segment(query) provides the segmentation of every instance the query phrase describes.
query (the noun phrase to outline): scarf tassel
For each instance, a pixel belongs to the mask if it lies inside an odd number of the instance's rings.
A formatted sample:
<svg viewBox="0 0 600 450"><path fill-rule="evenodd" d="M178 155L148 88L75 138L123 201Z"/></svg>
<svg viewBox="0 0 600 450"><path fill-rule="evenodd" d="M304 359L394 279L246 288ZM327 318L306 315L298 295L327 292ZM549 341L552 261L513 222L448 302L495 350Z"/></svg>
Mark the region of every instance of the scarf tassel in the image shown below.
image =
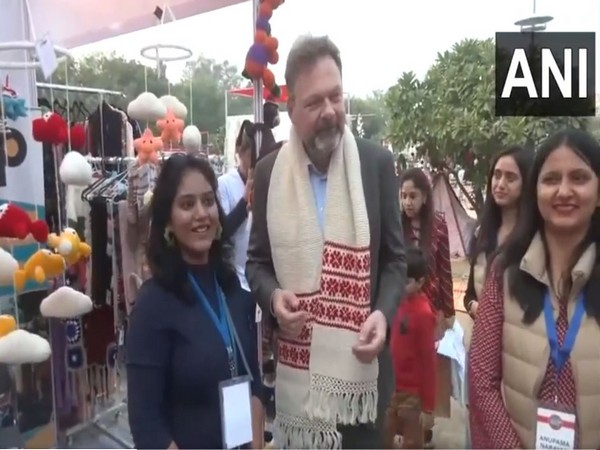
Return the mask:
<svg viewBox="0 0 600 450"><path fill-rule="evenodd" d="M334 429L329 431L313 430L303 426L296 426L290 423L282 421L275 417L274 437L276 448L285 449L328 449L337 450L342 448L342 435Z"/></svg>
<svg viewBox="0 0 600 450"><path fill-rule="evenodd" d="M377 416L378 393L376 389L364 392L355 392L342 394L328 392L324 390L317 390L311 387L308 405L309 418L333 421L338 424L347 425L354 425L368 423L375 423Z"/></svg>

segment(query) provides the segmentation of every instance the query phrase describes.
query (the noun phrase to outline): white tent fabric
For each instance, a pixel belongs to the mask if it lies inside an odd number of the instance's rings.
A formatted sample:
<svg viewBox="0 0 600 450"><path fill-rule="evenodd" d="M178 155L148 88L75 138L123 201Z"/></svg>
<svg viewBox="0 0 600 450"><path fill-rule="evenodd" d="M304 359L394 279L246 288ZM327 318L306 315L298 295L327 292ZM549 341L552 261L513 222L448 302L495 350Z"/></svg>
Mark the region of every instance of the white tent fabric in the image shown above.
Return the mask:
<svg viewBox="0 0 600 450"><path fill-rule="evenodd" d="M443 212L448 226L449 238L450 254L452 258L461 258L467 255L476 226L476 220L469 215L460 201L445 175L438 173L431 176L432 186L432 193L435 210Z"/></svg>
<svg viewBox="0 0 600 450"><path fill-rule="evenodd" d="M46 32L50 32L54 43L68 48L72 48L140 30L156 25L157 20L153 12L157 6L164 9L165 3L171 9L176 19L182 19L229 6L248 0L104 0L100 1L70 0L29 0L33 21L37 33L41 38ZM170 19L166 15L165 24Z"/></svg>

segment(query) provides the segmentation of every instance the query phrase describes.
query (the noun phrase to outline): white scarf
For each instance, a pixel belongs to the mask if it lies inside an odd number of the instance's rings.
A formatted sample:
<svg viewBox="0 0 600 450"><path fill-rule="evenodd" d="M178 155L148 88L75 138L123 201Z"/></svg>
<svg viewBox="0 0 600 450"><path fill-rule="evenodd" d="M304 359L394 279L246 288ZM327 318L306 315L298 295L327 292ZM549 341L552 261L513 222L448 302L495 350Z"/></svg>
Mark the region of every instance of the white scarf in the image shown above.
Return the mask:
<svg viewBox="0 0 600 450"><path fill-rule="evenodd" d="M294 292L300 301L300 309L310 311L310 318L297 339L279 338L279 347L276 388L276 443L281 448L341 448L341 437L336 428L336 424L353 424L374 422L376 418L378 361L363 365L352 353L362 325L371 312L370 299L370 232L357 145L348 127L332 157L327 175L326 205L324 216L324 233L320 228L309 173L310 162L301 141L292 128L290 139L280 150L272 171L267 203L267 221L274 269L281 288Z"/></svg>

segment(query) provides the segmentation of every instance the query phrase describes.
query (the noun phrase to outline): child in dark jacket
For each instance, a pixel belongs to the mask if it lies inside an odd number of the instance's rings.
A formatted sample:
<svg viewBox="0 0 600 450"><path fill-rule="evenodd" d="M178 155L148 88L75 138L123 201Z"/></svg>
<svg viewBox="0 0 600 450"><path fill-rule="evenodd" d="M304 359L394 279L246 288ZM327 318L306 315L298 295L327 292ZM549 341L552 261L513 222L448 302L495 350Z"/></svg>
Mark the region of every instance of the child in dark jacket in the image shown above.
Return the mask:
<svg viewBox="0 0 600 450"><path fill-rule="evenodd" d="M394 393L386 413L384 432L384 449L394 449L394 440L396 435L402 435L402 448L415 448L422 449L424 445L424 431L433 428L433 411L435 404L435 395L436 375L435 371L436 353L435 345L436 337L436 316L430 305L430 301L421 289L427 273L427 261L419 248L407 248L407 279L406 294L396 314L392 328L390 345L396 385Z"/></svg>

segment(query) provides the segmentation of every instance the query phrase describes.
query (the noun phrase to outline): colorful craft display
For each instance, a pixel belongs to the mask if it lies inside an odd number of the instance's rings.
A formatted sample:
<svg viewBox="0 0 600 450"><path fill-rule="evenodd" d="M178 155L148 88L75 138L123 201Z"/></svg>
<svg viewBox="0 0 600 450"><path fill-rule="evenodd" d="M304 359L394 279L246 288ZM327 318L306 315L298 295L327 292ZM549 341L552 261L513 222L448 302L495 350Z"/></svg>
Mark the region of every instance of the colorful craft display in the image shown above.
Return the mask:
<svg viewBox="0 0 600 450"><path fill-rule="evenodd" d="M28 117L27 109L24 98L19 97L15 91L9 87L9 79L7 75L5 84L3 84L2 89L1 101L3 103L1 111L3 111L5 116L15 122L19 117Z"/></svg>
<svg viewBox="0 0 600 450"><path fill-rule="evenodd" d="M159 101L164 105L166 110L172 110L173 114L179 119L185 120L187 116L188 112L187 108L177 97L170 95L165 95L160 97Z"/></svg>
<svg viewBox="0 0 600 450"><path fill-rule="evenodd" d="M93 307L93 303L89 296L72 288L64 285L43 299L40 305L40 311L43 317L63 319L72 319L77 318L92 311Z"/></svg>
<svg viewBox="0 0 600 450"><path fill-rule="evenodd" d="M128 104L127 111L128 116L132 119L148 122L152 122L163 118L167 112L166 106L160 101L156 95L150 92L142 92L139 96Z"/></svg>
<svg viewBox="0 0 600 450"><path fill-rule="evenodd" d="M152 131L150 128L146 128L141 137L134 140L134 147L137 153L137 158L138 164L154 163L155 165L158 161L158 154L163 148L163 141L159 138L154 136Z"/></svg>
<svg viewBox="0 0 600 450"><path fill-rule="evenodd" d="M280 87L276 84L274 75L268 67L268 64L275 64L279 61L278 48L278 40L272 36L270 22L274 10L283 4L285 0L261 0L255 26L256 30L254 37L254 42L248 51L246 57L244 69L242 75L247 78L254 81L262 80L264 87L276 97L280 96Z"/></svg>
<svg viewBox="0 0 600 450"><path fill-rule="evenodd" d="M184 121L176 117L172 109L167 108L167 113L165 117L157 121L156 125L161 132L161 139L164 145L164 146L177 145L181 141L184 125Z"/></svg>
<svg viewBox="0 0 600 450"><path fill-rule="evenodd" d="M67 141L68 137L68 126L65 120L60 114L53 112L47 112L42 117L34 119L32 122L32 135L35 141L55 145L61 144Z"/></svg>
<svg viewBox="0 0 600 450"><path fill-rule="evenodd" d="M91 165L85 157L80 153L76 151L69 151L62 159L59 169L59 173L60 179L65 185L85 187L90 185L93 181L93 170Z"/></svg>
<svg viewBox="0 0 600 450"><path fill-rule="evenodd" d="M12 286L14 281L14 274L19 268L18 262L11 253L1 248L0 249L0 286Z"/></svg>
<svg viewBox="0 0 600 450"><path fill-rule="evenodd" d="M200 151L202 146L202 136L200 130L194 125L187 125L183 131L182 138L182 143L185 150L189 153L195 153Z"/></svg>
<svg viewBox="0 0 600 450"><path fill-rule="evenodd" d="M30 216L26 211L14 204L10 203L0 204L0 238L24 239L30 234L38 243L46 243L49 231L48 226L43 220L32 220Z"/></svg>
<svg viewBox="0 0 600 450"><path fill-rule="evenodd" d="M14 277L14 287L17 292L22 292L27 281L34 281L38 283L42 283L50 279L57 277L66 271L66 263L64 259L60 254L54 253L47 249L41 249L36 252L24 263L23 268L16 271Z"/></svg>
<svg viewBox="0 0 600 450"><path fill-rule="evenodd" d="M70 137L71 149L80 150L85 147L86 135L84 126L80 124L73 125L70 130L66 121L61 115L55 112L46 112L43 116L32 121L32 135L35 141L53 145L67 144Z"/></svg>
<svg viewBox="0 0 600 450"><path fill-rule="evenodd" d="M37 334L31 333L22 329L16 329L0 338L0 363L13 365L22 364L34 364L46 361L51 356L51 350L49 342Z"/></svg>
<svg viewBox="0 0 600 450"><path fill-rule="evenodd" d="M0 338L5 336L10 333L16 330L17 328L16 320L13 316L4 314L6 315L0 315Z"/></svg>
<svg viewBox="0 0 600 450"><path fill-rule="evenodd" d="M87 243L82 242L76 230L72 228L65 228L60 235L52 232L48 237L48 246L63 257L68 267L73 265L80 261L80 259L89 257L91 253L91 248Z"/></svg>

